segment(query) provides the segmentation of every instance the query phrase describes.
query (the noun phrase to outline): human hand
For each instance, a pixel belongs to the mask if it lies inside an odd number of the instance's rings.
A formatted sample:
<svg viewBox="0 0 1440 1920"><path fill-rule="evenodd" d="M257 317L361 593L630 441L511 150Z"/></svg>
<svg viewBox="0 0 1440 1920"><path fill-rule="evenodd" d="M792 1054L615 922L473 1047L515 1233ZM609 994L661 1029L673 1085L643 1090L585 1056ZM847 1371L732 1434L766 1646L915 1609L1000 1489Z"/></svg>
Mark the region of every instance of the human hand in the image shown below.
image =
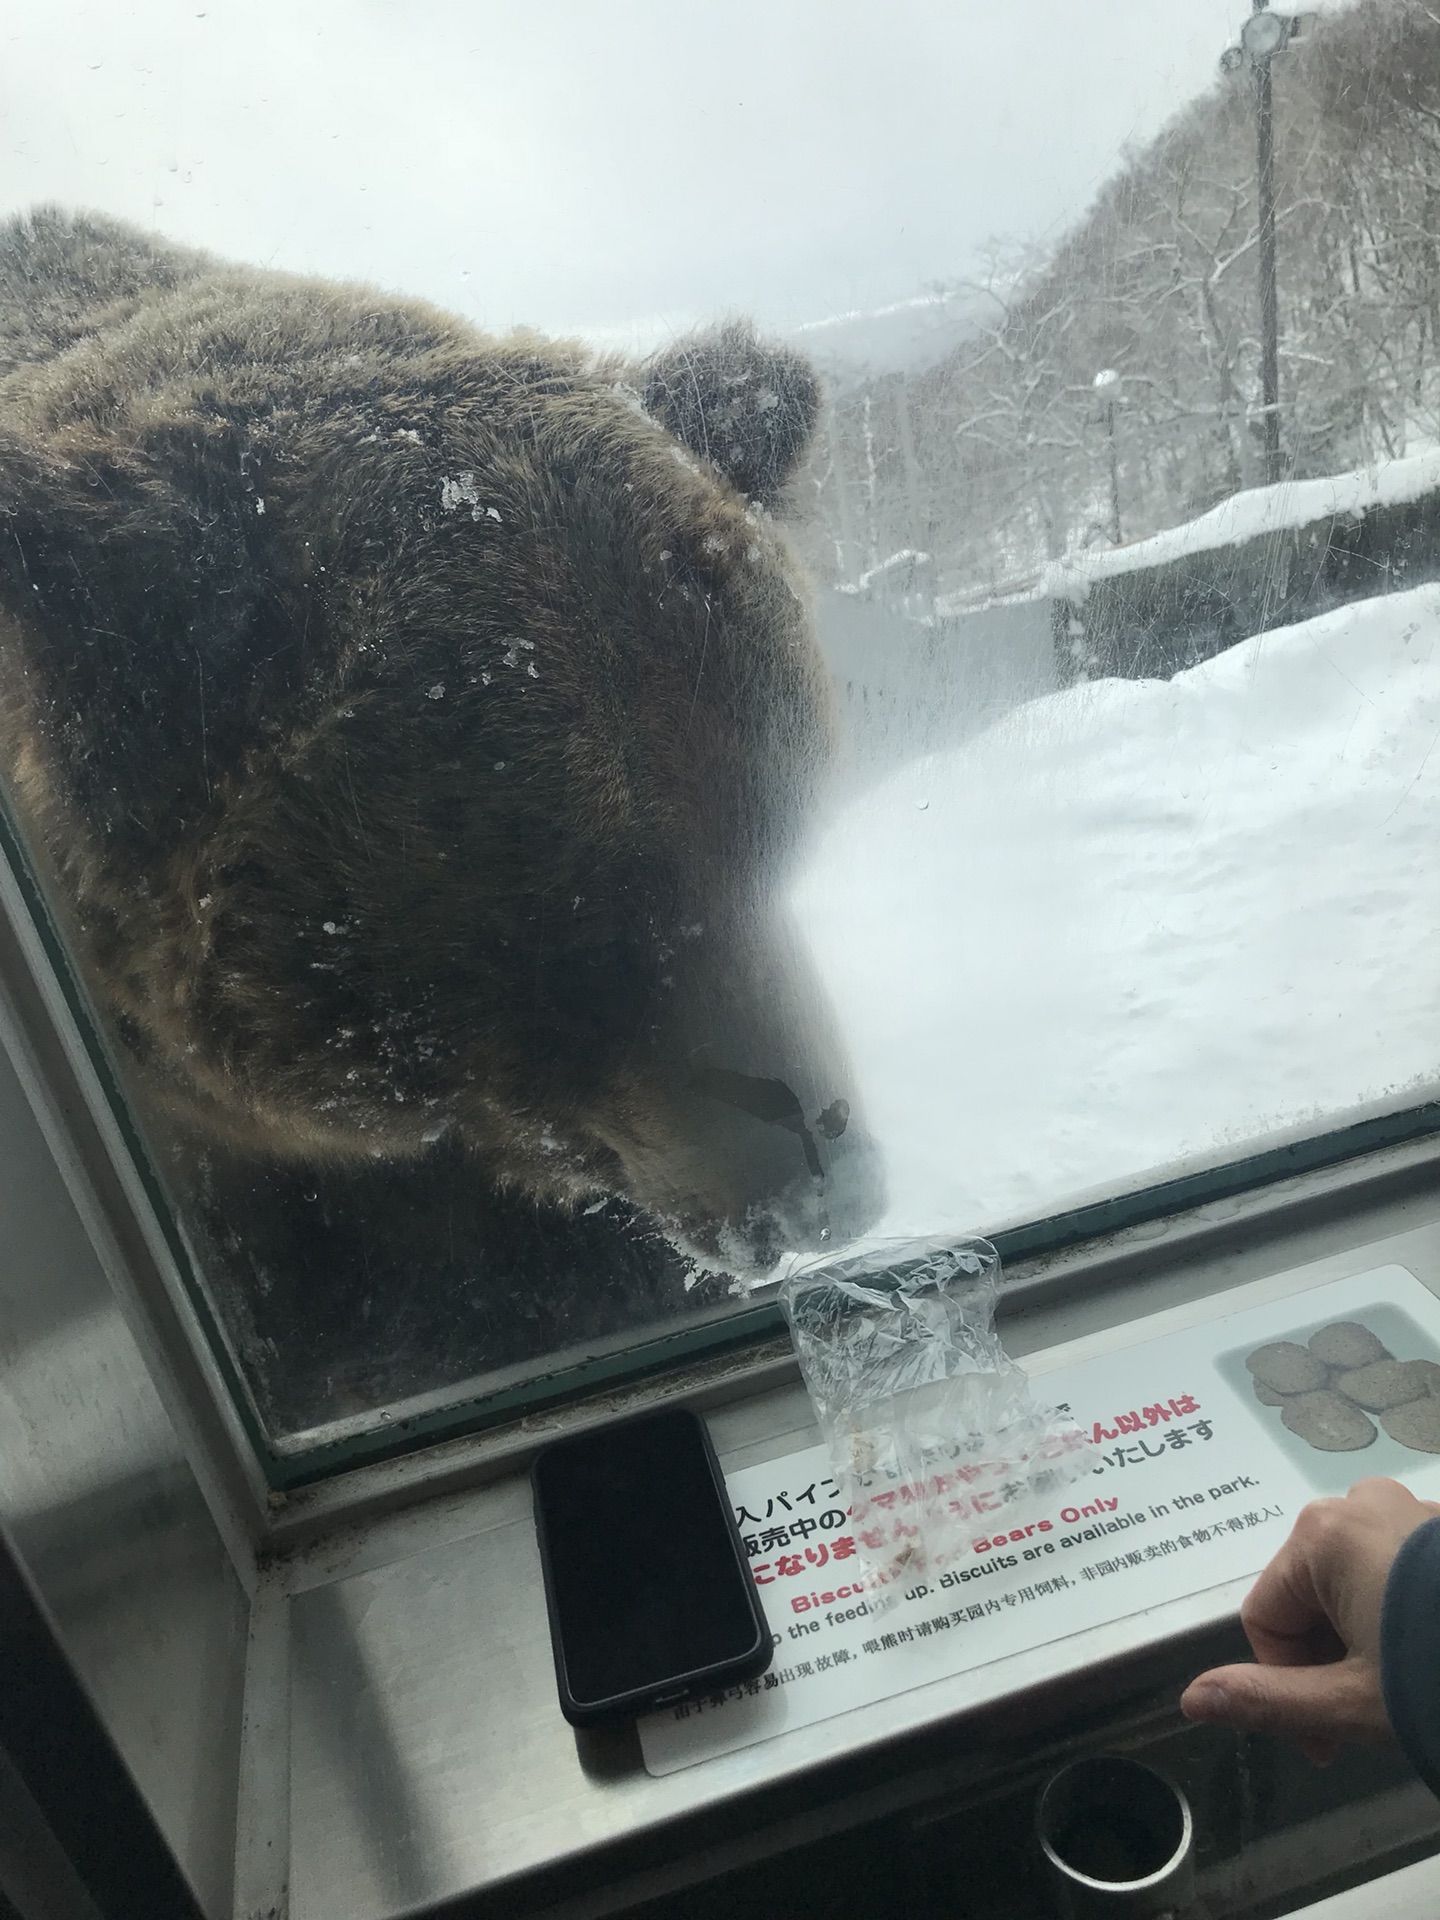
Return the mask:
<svg viewBox="0 0 1440 1920"><path fill-rule="evenodd" d="M1241 1621L1258 1664L1221 1667L1198 1676L1182 1696L1180 1708L1188 1719L1290 1737L1318 1765L1328 1764L1343 1743L1381 1744L1393 1738L1382 1698L1380 1659L1381 1608L1390 1569L1402 1542L1417 1528L1440 1513L1440 1504L1420 1501L1395 1480L1373 1477L1360 1480L1345 1497L1316 1500L1302 1509L1286 1542L1266 1567L1241 1608Z"/></svg>

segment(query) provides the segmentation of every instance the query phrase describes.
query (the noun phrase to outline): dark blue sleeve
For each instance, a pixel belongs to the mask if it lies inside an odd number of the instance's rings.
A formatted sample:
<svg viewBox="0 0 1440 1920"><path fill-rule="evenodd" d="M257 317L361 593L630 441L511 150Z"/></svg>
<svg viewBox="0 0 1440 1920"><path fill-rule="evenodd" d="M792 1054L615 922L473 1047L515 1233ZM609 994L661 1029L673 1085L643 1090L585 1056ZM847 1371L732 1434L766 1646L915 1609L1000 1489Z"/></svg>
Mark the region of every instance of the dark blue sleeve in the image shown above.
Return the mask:
<svg viewBox="0 0 1440 1920"><path fill-rule="evenodd" d="M1381 1676L1385 1709L1400 1745L1427 1786L1440 1796L1440 1517L1423 1524L1406 1538L1393 1564L1385 1589L1381 1621Z"/></svg>

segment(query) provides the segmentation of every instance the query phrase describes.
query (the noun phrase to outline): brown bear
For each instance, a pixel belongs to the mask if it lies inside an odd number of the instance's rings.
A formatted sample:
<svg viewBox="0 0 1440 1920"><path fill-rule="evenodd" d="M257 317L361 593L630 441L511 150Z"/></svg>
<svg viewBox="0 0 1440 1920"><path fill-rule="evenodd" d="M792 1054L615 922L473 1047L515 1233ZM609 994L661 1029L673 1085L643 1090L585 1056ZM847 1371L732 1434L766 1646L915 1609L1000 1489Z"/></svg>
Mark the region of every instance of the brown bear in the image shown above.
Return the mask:
<svg viewBox="0 0 1440 1920"><path fill-rule="evenodd" d="M772 518L816 421L817 386L805 362L733 323L635 366L525 334L495 340L418 301L220 263L102 218L41 210L0 230L0 763L9 802L264 1418L274 1431L313 1429L345 1412L635 1330L716 1294L698 1275L762 1272L783 1249L843 1239L877 1214L881 1178L834 1025L778 894L829 746L829 695L795 567Z"/></svg>

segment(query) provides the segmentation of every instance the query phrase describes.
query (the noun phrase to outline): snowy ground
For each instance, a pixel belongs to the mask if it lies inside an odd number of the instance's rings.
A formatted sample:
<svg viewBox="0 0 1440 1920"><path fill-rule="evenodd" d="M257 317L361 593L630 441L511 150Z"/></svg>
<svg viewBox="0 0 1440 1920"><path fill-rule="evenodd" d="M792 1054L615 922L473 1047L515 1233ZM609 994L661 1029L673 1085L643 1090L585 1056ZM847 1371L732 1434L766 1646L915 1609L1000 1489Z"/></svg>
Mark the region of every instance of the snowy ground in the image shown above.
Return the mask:
<svg viewBox="0 0 1440 1920"><path fill-rule="evenodd" d="M1251 640L1170 682L1095 682L1035 700L957 750L912 763L836 820L799 888L799 906L850 1038L859 1088L890 1163L892 1232L975 1228L1045 1212L1081 1190L1129 1184L1148 1171L1283 1127L1321 1128L1361 1102L1390 1101L1440 1077L1440 586L1367 601Z"/></svg>

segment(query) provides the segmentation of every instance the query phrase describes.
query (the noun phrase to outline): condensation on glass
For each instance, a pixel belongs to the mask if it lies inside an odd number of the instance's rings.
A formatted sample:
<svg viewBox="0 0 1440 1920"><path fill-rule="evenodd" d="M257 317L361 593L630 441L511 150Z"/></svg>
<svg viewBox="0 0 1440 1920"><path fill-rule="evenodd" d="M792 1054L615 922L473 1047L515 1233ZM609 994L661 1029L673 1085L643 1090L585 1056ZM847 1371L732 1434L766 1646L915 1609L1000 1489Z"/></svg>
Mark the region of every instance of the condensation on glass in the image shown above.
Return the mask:
<svg viewBox="0 0 1440 1920"><path fill-rule="evenodd" d="M1440 811L1440 24L1415 0L1378 0L1259 23L1240 0L1190 0L1169 12L1083 0L1018 49L1004 20L742 6L675 21L645 0L604 21L566 0L512 23L450 5L211 13L154 0L97 19L65 0L19 14L0 273L0 765L7 807L264 1442L289 1456L733 1315L796 1260L881 1237L992 1230L1174 1169L1434 1097L1440 903L1428 878Z"/></svg>

